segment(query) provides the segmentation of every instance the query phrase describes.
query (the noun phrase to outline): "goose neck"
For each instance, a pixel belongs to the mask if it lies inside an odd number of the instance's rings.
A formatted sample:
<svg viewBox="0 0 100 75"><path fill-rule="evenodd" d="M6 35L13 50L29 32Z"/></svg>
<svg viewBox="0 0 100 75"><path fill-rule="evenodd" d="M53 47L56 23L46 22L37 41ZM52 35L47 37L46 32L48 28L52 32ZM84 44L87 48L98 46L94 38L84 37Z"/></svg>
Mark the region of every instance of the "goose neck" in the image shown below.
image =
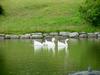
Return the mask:
<svg viewBox="0 0 100 75"><path fill-rule="evenodd" d="M67 44L67 41L65 39L65 44Z"/></svg>

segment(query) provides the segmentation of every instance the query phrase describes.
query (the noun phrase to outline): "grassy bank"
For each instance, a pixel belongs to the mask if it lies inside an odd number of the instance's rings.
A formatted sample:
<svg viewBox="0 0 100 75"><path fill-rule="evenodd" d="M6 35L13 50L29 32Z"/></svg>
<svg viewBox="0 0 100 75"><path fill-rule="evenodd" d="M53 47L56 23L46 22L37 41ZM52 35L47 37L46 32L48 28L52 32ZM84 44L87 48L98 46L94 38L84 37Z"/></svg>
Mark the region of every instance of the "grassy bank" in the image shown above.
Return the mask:
<svg viewBox="0 0 100 75"><path fill-rule="evenodd" d="M100 31L100 28L96 28L91 26L86 23L80 18L80 14L78 10L79 6L83 0L1 0L1 3L5 11L5 15L4 16L0 16L0 33L21 33L38 32L45 32L62 31L78 31L76 32L84 31L89 32Z"/></svg>

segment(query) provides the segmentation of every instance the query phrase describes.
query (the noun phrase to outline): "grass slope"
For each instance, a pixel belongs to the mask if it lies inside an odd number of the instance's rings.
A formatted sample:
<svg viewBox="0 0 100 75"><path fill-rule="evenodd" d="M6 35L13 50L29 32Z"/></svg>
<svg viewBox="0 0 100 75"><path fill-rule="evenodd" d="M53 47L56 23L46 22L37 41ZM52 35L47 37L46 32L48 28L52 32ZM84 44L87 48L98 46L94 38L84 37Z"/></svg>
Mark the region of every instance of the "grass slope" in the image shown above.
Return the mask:
<svg viewBox="0 0 100 75"><path fill-rule="evenodd" d="M20 33L37 32L45 32L62 31L78 31L76 32L84 31L89 32L100 31L100 29L98 28L93 27L84 22L85 21L80 18L80 14L78 10L79 8L79 6L83 0L1 0L1 3L5 11L5 15L4 16L0 16L0 33L14 33L18 34Z"/></svg>

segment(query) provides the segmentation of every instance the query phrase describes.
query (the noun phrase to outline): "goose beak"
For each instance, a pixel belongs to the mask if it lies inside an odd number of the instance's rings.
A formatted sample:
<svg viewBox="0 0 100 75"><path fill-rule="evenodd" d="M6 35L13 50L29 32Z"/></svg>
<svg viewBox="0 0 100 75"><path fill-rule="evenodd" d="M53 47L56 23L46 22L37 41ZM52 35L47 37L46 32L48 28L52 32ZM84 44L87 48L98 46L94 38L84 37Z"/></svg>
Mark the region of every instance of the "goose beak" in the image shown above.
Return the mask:
<svg viewBox="0 0 100 75"><path fill-rule="evenodd" d="M69 39L66 39L67 42Z"/></svg>
<svg viewBox="0 0 100 75"><path fill-rule="evenodd" d="M55 41L55 38L52 38L52 41Z"/></svg>

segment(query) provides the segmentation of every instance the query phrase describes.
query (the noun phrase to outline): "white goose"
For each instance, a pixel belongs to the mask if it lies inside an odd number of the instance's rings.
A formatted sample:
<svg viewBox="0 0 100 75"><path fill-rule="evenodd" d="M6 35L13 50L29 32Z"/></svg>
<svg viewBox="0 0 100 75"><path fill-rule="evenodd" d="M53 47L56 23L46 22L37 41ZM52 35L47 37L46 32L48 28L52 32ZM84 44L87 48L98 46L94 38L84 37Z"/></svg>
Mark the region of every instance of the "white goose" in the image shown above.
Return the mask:
<svg viewBox="0 0 100 75"><path fill-rule="evenodd" d="M43 48L43 44L42 43L35 40L34 41L34 50L39 50Z"/></svg>
<svg viewBox="0 0 100 75"><path fill-rule="evenodd" d="M47 48L49 50L53 50L54 52L55 48L55 42L54 44L55 38L52 38L52 41L49 41L45 40L44 44L43 42L44 48Z"/></svg>
<svg viewBox="0 0 100 75"><path fill-rule="evenodd" d="M66 38L65 43L58 41L58 50L65 49L66 48L67 50L68 46L68 45L67 41L70 39L67 39Z"/></svg>

